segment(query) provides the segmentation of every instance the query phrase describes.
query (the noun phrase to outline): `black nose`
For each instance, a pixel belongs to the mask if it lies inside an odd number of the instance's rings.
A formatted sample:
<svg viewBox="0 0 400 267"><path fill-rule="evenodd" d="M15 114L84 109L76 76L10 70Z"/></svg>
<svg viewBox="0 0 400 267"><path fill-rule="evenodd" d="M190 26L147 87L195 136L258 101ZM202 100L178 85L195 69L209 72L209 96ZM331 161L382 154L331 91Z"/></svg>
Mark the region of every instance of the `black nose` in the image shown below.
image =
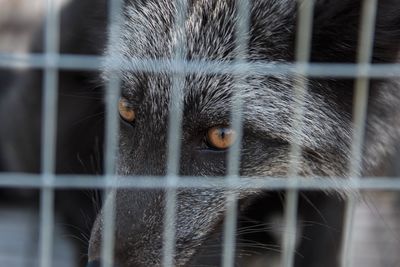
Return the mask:
<svg viewBox="0 0 400 267"><path fill-rule="evenodd" d="M95 260L97 261L92 261L88 263L86 267L101 267L100 261Z"/></svg>

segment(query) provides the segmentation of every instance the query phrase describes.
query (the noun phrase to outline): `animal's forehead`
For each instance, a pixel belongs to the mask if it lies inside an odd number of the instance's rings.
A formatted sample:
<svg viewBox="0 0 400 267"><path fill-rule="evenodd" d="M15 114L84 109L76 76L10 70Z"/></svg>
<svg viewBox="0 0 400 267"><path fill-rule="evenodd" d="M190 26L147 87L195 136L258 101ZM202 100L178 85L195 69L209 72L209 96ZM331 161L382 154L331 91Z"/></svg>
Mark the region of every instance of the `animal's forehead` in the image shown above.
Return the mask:
<svg viewBox="0 0 400 267"><path fill-rule="evenodd" d="M194 0L190 3L184 26L184 31L174 28L174 20L176 13L174 1L142 1L146 4L134 4L126 6L120 39L110 43L108 51L111 55L128 59L161 59L167 61L174 57L174 48L179 38L184 41L188 59L231 61L235 58L235 36L236 10L233 1ZM273 78L253 73L249 74L251 80L239 79L230 75L213 75L205 74L201 72L184 77L182 98L187 106L193 103L198 106L198 110L212 115L212 112L230 110L226 100L230 98L232 90L239 90L245 102L243 113L244 121L267 134L277 136L287 140L291 130L293 110L291 106L293 89L292 79L285 77ZM290 0L253 0L251 10L251 25L249 33L248 56L251 61L282 61L291 60L294 33L296 1ZM155 122L160 123L167 119L171 88L172 74L167 72L142 74L125 70L122 76L125 86L125 91L134 96L141 96L145 99L139 104L147 106L145 109ZM326 135L321 124L324 120L329 131L335 132L337 128L336 113L332 116L325 115L334 109L333 104L320 95L307 95L304 113L315 123L306 125L302 139L312 147L312 141ZM320 107L318 111L313 110L314 104Z"/></svg>
<svg viewBox="0 0 400 267"><path fill-rule="evenodd" d="M189 1L188 10L185 17L184 29L176 27L175 23L177 12L174 1L160 1L144 1L133 4L127 4L125 8L122 30L119 41L110 48L111 52L124 57L147 58L171 58L177 41L182 40L185 46L188 58L215 59L222 60L235 58L236 29L238 17L244 15L237 12L236 1L214 0L197 0ZM295 19L295 0L255 0L250 2L249 16L251 16L249 28L249 57L257 59L271 59L275 60L282 59L287 56L291 41Z"/></svg>
<svg viewBox="0 0 400 267"><path fill-rule="evenodd" d="M193 60L215 60L227 62L232 62L236 55L236 24L238 15L235 5L236 1L224 1L194 0L189 2L188 10L183 30L175 27L176 8L175 1L138 1L125 7L123 24L120 39L109 46L109 53L113 56L129 59L161 59L167 61L174 57L174 49L179 39L185 47L186 59ZM282 61L287 60L291 53L292 30L294 22L295 5L293 0L256 0L251 2L251 15L248 48L248 57L252 60ZM152 96L153 101L160 102L168 102L170 73L144 75L151 78L146 80L147 86L143 86L143 75L130 71L125 71L123 77L126 85L126 89L130 94L143 95L140 91L158 87L158 91L153 90L147 93ZM185 91L189 98L206 95L219 97L229 94L225 89L229 87L231 79L228 75L212 77L200 74L191 77Z"/></svg>

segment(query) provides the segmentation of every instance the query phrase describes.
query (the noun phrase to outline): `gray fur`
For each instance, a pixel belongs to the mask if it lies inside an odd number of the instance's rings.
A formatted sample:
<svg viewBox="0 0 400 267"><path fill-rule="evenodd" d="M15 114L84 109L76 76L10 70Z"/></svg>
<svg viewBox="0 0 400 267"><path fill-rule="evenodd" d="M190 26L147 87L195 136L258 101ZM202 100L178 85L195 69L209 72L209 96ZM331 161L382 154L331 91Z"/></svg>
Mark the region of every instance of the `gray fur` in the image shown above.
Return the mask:
<svg viewBox="0 0 400 267"><path fill-rule="evenodd" d="M208 75L201 73L186 76L183 92L184 108L181 167L181 175L219 176L225 174L225 154L207 151L202 143L204 132L210 127L229 124L233 88L237 88L244 101L243 116L244 137L242 143L240 175L249 176L267 176L286 177L289 166L288 154L293 135L293 109L296 78L286 75L265 76L261 73L249 73L246 78L240 80L232 75ZM125 1L120 38L109 44L105 54L126 59L172 59L176 41L184 35L188 60L211 60L232 61L237 55L235 44L236 10L234 1L191 0L184 30L174 30L173 26L176 9L173 1L159 1ZM347 176L352 130L352 81L307 79L308 89L304 101L303 127L294 140L299 140L303 152L300 161L300 174L304 176ZM123 82L122 95L129 99L137 112L137 120L133 126L121 125L118 160L118 175L164 175L166 161L169 103L171 96L171 74L166 72L156 74L124 71L120 74ZM157 266L161 265L164 195L162 191L119 190L116 199L116 262L124 267ZM225 209L225 192L218 190L199 190L180 190L177 195L176 242L176 254L174 258L176 266L191 266L191 262L214 233L219 231ZM296 1L264 0L251 1L252 23L248 50L246 56L249 61L278 62L292 61L296 18ZM372 81L371 86L371 97L369 101L366 141L363 157L363 175L377 173L399 139L399 118L400 98L397 81ZM344 35L343 40L325 46L326 50L312 56L315 61L336 61L334 52L352 55L351 48L356 48L356 36ZM92 261L99 258L102 220L100 215L92 231L89 256ZM255 190L241 190L240 195L242 208L263 192ZM331 1L317 1L317 9L329 4L336 6ZM111 74L107 62L103 75L106 79ZM389 58L378 50L375 59ZM328 17L325 22L329 26L329 14L323 14Z"/></svg>

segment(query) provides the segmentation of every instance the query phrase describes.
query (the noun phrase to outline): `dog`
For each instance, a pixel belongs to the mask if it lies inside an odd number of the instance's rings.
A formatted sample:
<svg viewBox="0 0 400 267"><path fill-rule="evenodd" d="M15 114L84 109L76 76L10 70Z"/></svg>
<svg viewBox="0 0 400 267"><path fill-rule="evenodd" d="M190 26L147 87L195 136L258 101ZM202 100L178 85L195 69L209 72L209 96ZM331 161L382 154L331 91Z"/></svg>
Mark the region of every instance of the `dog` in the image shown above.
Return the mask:
<svg viewBox="0 0 400 267"><path fill-rule="evenodd" d="M348 176L353 123L354 79L297 77L287 74L266 74L256 71L247 73L244 77L231 74L210 74L200 69L199 73L185 74L180 100L183 104L182 133L178 174L184 176L220 177L227 174L227 156L232 145L241 142L239 175L249 177L271 176L286 179L290 168L290 146L298 139L302 152L298 163L300 176L310 177L323 176L344 178ZM172 60L177 43L183 43L185 60L228 63L243 55L245 60L252 63L283 63L295 61L297 11L303 2L291 0L255 0L249 2L250 24L245 52L238 49L236 32L238 7L235 1L188 0L187 12L182 29L175 28L176 2L167 0L127 0L123 2L118 38L107 40L104 1L71 2L63 11L61 52L84 54L105 54L108 58L135 59ZM121 83L119 139L116 163L118 176L163 176L167 174L168 131L173 74L165 70L158 72L123 69L119 73ZM115 194L115 265L124 267L161 266L162 260L165 190L118 189ZM175 243L174 266L221 266L226 191L217 189L178 189L176 196ZM113 65L106 61L100 74L89 74L61 72L57 166L57 172L84 172L80 163L89 161L93 154L99 154L98 143L102 142L102 124L91 120L74 127L70 122L97 114L102 108L100 97L70 99L66 95L86 93L101 96L102 89L87 82L99 76L106 82L114 75ZM239 193L235 262L239 266L279 266L283 227L282 222L284 192L241 189ZM0 128L0 146L5 153L3 165L18 170L38 171L40 147L40 72L31 72L6 95L1 104L0 119L7 127ZM296 243L295 266L337 266L343 225L344 202L340 194L300 191L298 233ZM360 175L376 175L384 173L386 164L392 155L400 134L400 96L398 78L372 79L370 83L366 128ZM344 1L316 0L313 20L311 62L352 63L356 62L362 1ZM372 63L397 63L400 44L400 4L393 0L379 0ZM90 266L100 265L103 222L100 211L91 231L88 258ZM296 83L298 79L306 80L307 90L304 98L302 131L294 132L293 125ZM243 135L237 135L230 122L235 87L242 101ZM27 111L21 113L11 112L17 103ZM33 51L40 52L42 44L40 40L34 42ZM32 134L21 131L21 124ZM94 171L102 173L101 165ZM87 16L94 9L95 15Z"/></svg>

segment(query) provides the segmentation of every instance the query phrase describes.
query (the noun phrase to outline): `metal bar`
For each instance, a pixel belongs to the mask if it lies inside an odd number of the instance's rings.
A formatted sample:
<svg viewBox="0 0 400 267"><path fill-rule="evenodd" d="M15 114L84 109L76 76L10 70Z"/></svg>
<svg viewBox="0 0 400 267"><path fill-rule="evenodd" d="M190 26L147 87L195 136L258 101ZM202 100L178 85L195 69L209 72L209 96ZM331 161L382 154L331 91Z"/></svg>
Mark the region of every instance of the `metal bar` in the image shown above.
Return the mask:
<svg viewBox="0 0 400 267"><path fill-rule="evenodd" d="M111 185L117 177L113 175L115 172L115 160L117 143L118 129L119 131L117 116L117 104L120 87L120 80L116 77L112 77L107 86L106 107L106 123L105 146L105 156L104 160L105 170L105 177L104 175L105 185L104 200L102 212L103 220L103 226L101 254L101 261L102 267L112 267L114 262L113 255L115 240L114 232L115 226L115 204L116 190Z"/></svg>
<svg viewBox="0 0 400 267"><path fill-rule="evenodd" d="M114 254L115 236L114 232L115 228L115 208L116 188L108 186L117 180L115 175L116 169L116 157L119 131L118 116L118 99L120 95L120 81L118 68L117 70L116 68L107 84L105 97L106 105L105 132L104 163L104 180L107 186L104 193L104 202L102 211L103 221L101 251L101 267L114 267ZM122 0L108 0L109 7L108 14L109 25L108 31L110 35L108 45L112 45L115 41L119 39L120 31L120 18L122 11Z"/></svg>
<svg viewBox="0 0 400 267"><path fill-rule="evenodd" d="M307 82L304 77L307 70L300 67L299 72L300 76L296 76L294 88L295 92L294 99L294 113L293 118L291 140L290 155L290 164L288 174L288 180L293 183L297 182L293 178L298 176L299 166L302 155L300 135L301 137L304 108L304 101L307 91ZM314 4L314 0L300 0L298 3L298 14L297 33L295 57L297 63L303 64L302 66L310 60L311 50L311 44ZM297 227L296 229L298 198L298 192L295 188L286 192L285 215L284 213L285 223L285 229L283 237L283 242L282 265L286 267L290 267L294 266L296 243Z"/></svg>
<svg viewBox="0 0 400 267"><path fill-rule="evenodd" d="M350 181L357 184L359 181L359 176L361 172L362 158L362 153L365 131L369 89L369 78L366 76L360 76L355 83L355 88L353 114L353 134L351 150L351 156L349 170ZM374 42L375 23L377 10L377 0L364 0L362 8L358 50L357 63L365 65L371 62L372 57ZM352 248L352 242L354 218L355 209L358 201L356 195L350 195L347 201L344 222L343 240L341 258L341 267L352 266L353 253ZM366 70L363 66L359 66L359 73L363 74Z"/></svg>
<svg viewBox="0 0 400 267"><path fill-rule="evenodd" d="M45 7L45 14L44 55L45 62L43 78L44 82L43 87L42 133L41 134L41 178L44 184L51 185L54 181L56 150L57 105L58 89L58 72L57 68L50 66L52 58L57 57L59 46L59 32L60 24L59 11L56 6L55 0L47 0ZM54 191L52 187L43 187L40 193L40 223L39 254L39 266L44 267L52 267L54 219Z"/></svg>
<svg viewBox="0 0 400 267"><path fill-rule="evenodd" d="M200 71L205 74L230 74L234 73L245 74L249 72L257 74L270 75L296 75L305 70L304 74L309 77L351 78L358 77L383 78L398 77L400 74L400 63L394 63L355 64L349 63L313 63L299 64L275 62L228 62L205 60L197 60L185 61L187 60L141 59L132 58L129 60L124 60L113 62L111 68L136 72L140 71L157 73L162 72L189 74L197 73ZM89 71L98 70L104 61L107 61L107 57L83 55L73 55L63 54L53 58L50 54L48 57L40 54L0 54L0 68L34 68L39 69L48 66L64 70L78 70ZM361 68L366 69L361 74L359 70Z"/></svg>
<svg viewBox="0 0 400 267"><path fill-rule="evenodd" d="M167 177L165 178L168 185L175 185L179 180L180 159L182 130L182 122L184 102L183 95L183 89L185 85L185 75L180 73L172 75L172 82L171 95L169 105L168 134ZM175 247L176 243L175 232L177 202L176 195L176 188L171 187L165 189L165 206L163 237L163 245L162 266L167 267L175 266ZM174 53L173 57L176 61L176 68L181 69L183 65L179 63L186 58L186 35L185 22L187 15L187 0L176 0L175 5L176 15L175 13L174 32L176 35L174 47Z"/></svg>
<svg viewBox="0 0 400 267"><path fill-rule="evenodd" d="M311 179L307 178L297 177L294 183L286 179L275 177L243 177L228 184L225 177L182 176L175 185L169 185L166 181L165 176L161 177L155 176L136 176L132 177L128 176L120 177L116 175L113 177L112 182L107 182L99 176L85 175L57 175L54 181L50 185L42 180L42 175L37 174L11 173L0 173L0 188L24 188L37 189L44 188L67 189L95 189L118 188L160 189L165 188L188 188L221 189L237 190L242 189L277 190L289 189L314 190L324 190L322 191L336 190L341 191L345 196L349 191L360 190L369 190L400 191L400 177L364 177L357 183L352 183L350 179L344 179L341 177L314 177Z"/></svg>
<svg viewBox="0 0 400 267"><path fill-rule="evenodd" d="M240 93L243 85L245 86L247 70L243 69L234 69L233 72L236 81L232 97L231 118L231 127L236 134L236 141L228 151L227 160L227 171L226 184L239 180L240 170L240 159L243 129L242 128L242 119L243 99ZM226 202L226 215L224 223L222 267L233 267L235 262L237 215L238 202L237 195L237 191L227 191ZM235 62L240 64L247 62L249 42L250 38L249 34L251 25L250 20L252 7L248 0L236 0L236 14L235 37L235 49L236 55Z"/></svg>

